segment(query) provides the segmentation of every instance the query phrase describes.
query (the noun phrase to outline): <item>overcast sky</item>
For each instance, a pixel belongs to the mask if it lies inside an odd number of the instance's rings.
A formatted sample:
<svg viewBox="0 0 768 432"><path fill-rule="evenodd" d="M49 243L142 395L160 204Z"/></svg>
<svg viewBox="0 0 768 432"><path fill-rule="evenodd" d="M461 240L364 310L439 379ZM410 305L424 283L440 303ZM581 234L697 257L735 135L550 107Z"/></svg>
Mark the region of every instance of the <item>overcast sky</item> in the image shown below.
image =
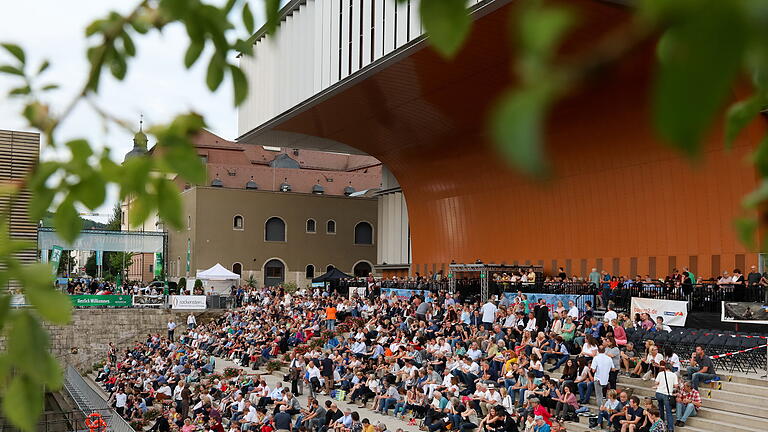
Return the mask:
<svg viewBox="0 0 768 432"><path fill-rule="evenodd" d="M193 110L204 115L210 130L228 140L236 137L236 110L233 106L231 84L227 78L216 93L210 93L204 83L206 61L201 61L191 70L184 69L183 58L188 42L184 29L179 24L166 27L162 34L155 32L136 37L137 55L130 63L126 79L121 82L114 79L108 71L103 72L98 102L116 116L138 123L140 114L144 115L145 125L167 121L179 113ZM137 0L36 0L4 3L0 19L0 41L17 43L27 51L27 63L36 68L43 59L50 59L51 66L46 73L47 80L60 84L62 88L49 94L53 110L62 109L82 85L87 71L85 27L96 18L103 17L111 10L124 12L136 4ZM120 161L132 147L132 135L122 129L114 127L106 129L97 115L82 104L59 131L57 138L60 142L79 137L87 137L96 147L109 146L115 159ZM18 81L4 74L0 75L0 129L29 130L25 119L20 114L22 103L7 99L6 95L9 89L17 86ZM262 0L250 0L252 9L257 17L257 27L263 20ZM114 192L108 202L98 213L110 213L115 201ZM42 149L41 159L58 157L49 151ZM8 62L12 59L3 52L0 56L0 65ZM204 53L200 60L206 60L209 53Z"/></svg>

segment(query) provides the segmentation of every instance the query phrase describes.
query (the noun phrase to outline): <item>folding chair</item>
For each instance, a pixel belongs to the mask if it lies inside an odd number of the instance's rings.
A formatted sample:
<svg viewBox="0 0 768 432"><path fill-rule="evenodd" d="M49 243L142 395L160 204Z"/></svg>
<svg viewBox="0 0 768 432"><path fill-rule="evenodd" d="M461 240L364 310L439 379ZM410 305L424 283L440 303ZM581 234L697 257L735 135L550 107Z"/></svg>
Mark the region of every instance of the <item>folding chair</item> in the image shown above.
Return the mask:
<svg viewBox="0 0 768 432"><path fill-rule="evenodd" d="M752 371L756 373L766 367L766 347L757 348L766 343L766 339L756 338L741 338L741 349L745 350L749 350L742 354L747 371Z"/></svg>
<svg viewBox="0 0 768 432"><path fill-rule="evenodd" d="M739 354L735 354L717 360L722 360L725 365L730 365L729 372L732 372L737 369L742 373L745 369L743 360L743 356ZM724 343L725 352L729 353L741 350L741 342L742 338L738 337L724 336L726 339Z"/></svg>

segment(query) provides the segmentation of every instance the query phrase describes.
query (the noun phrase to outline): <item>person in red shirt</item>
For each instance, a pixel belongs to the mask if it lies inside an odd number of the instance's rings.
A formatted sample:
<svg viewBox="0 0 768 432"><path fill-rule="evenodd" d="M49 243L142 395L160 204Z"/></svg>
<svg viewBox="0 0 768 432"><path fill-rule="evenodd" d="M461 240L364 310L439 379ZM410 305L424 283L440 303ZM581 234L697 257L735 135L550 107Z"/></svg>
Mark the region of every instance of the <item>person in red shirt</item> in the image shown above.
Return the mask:
<svg viewBox="0 0 768 432"><path fill-rule="evenodd" d="M534 416L541 416L544 420L546 424L550 425L552 424L551 420L551 416L547 408L543 406L538 398L531 398L529 400Z"/></svg>

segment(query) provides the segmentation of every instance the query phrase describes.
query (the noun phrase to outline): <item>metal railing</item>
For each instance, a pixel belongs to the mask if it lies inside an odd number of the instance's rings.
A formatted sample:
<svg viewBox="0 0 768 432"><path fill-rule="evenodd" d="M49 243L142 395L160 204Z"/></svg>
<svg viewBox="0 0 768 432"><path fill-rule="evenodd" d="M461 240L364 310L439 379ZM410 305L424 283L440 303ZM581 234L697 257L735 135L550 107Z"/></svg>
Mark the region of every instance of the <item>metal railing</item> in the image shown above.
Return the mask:
<svg viewBox="0 0 768 432"><path fill-rule="evenodd" d="M108 402L90 385L85 380L75 368L68 364L65 375L64 387L77 406L84 414L99 413L104 418L107 423L109 432L134 432L133 428L109 406Z"/></svg>

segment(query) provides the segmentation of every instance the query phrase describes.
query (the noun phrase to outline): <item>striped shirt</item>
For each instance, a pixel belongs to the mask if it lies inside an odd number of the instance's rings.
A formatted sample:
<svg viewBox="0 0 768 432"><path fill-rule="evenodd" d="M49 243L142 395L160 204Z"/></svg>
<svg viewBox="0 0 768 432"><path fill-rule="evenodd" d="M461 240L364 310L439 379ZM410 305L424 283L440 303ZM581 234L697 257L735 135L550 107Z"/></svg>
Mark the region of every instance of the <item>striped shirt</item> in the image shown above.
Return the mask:
<svg viewBox="0 0 768 432"><path fill-rule="evenodd" d="M696 405L697 412L701 403L701 399L699 391L691 388L691 392L687 392L684 390L679 390L679 396L681 400L689 400Z"/></svg>

